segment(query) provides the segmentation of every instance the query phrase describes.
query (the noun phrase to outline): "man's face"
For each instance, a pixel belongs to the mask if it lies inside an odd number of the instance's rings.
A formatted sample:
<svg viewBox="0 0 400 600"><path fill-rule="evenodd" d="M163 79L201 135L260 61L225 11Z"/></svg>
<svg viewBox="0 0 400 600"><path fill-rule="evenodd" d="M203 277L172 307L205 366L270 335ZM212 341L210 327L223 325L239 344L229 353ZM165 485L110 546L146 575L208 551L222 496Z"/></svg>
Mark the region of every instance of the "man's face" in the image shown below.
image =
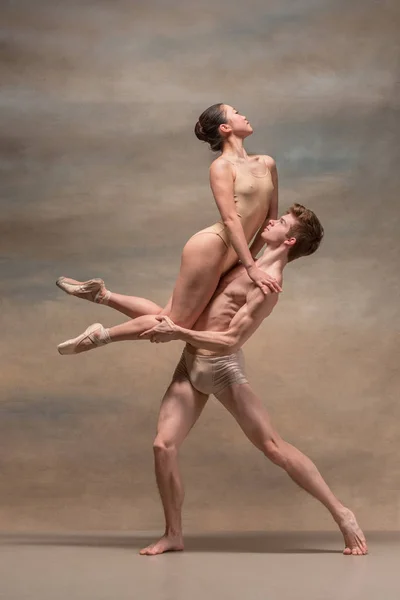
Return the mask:
<svg viewBox="0 0 400 600"><path fill-rule="evenodd" d="M276 220L270 220L267 225L262 232L261 236L264 241L270 246L277 247L283 243L288 240L288 233L291 227L296 223L296 218L290 213L286 213Z"/></svg>
<svg viewBox="0 0 400 600"><path fill-rule="evenodd" d="M247 137L253 133L253 130L249 122L244 115L241 115L236 109L229 105L224 105L223 109L226 116L227 123L230 127L233 133L238 137L243 138Z"/></svg>

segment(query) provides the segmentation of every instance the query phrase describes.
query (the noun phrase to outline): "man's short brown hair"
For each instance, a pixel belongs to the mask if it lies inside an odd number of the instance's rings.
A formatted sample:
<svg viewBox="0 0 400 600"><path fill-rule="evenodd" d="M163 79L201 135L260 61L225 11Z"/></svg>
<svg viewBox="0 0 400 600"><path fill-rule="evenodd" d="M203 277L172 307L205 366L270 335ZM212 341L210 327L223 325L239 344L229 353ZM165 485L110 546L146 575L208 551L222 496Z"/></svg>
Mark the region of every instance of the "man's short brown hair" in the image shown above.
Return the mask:
<svg viewBox="0 0 400 600"><path fill-rule="evenodd" d="M290 247L288 254L288 262L289 262L302 256L311 255L317 250L324 235L324 230L319 220L313 211L306 208L303 205L295 203L289 208L288 213L292 214L295 218L296 222L290 229L287 234L288 239L292 237L296 238L296 243Z"/></svg>

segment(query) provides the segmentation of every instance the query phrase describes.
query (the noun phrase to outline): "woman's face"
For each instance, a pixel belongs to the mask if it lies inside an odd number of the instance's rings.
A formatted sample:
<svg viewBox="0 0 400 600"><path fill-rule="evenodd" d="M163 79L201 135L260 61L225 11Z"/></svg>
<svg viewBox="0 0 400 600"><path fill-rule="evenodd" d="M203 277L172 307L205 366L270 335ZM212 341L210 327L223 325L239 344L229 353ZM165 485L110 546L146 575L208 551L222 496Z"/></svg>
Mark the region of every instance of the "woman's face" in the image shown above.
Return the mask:
<svg viewBox="0 0 400 600"><path fill-rule="evenodd" d="M253 129L248 121L245 116L239 113L237 109L229 105L224 105L223 108L226 116L227 124L231 127L232 133L238 137L243 138L247 137L253 133Z"/></svg>

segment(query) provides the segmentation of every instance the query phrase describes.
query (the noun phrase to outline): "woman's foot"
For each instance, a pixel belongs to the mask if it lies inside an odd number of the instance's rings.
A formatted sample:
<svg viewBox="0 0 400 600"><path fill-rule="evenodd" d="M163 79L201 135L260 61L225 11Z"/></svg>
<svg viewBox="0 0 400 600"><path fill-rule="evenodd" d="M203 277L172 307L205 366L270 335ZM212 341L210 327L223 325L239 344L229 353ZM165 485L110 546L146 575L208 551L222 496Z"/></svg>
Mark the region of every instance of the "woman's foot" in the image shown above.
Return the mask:
<svg viewBox="0 0 400 600"><path fill-rule="evenodd" d="M75 338L66 341L58 345L58 351L61 355L76 354L87 351L106 344L111 341L108 331L99 323L95 323L90 326L80 335Z"/></svg>
<svg viewBox="0 0 400 600"><path fill-rule="evenodd" d="M165 535L156 542L140 550L140 555L155 555L173 551L182 551L184 548L183 539L181 535L171 536L173 535Z"/></svg>
<svg viewBox="0 0 400 600"><path fill-rule="evenodd" d="M66 277L61 277L56 280L56 285L65 292L70 295L96 303L106 303L110 295L110 291L107 291L103 280L99 278L92 279L82 282Z"/></svg>

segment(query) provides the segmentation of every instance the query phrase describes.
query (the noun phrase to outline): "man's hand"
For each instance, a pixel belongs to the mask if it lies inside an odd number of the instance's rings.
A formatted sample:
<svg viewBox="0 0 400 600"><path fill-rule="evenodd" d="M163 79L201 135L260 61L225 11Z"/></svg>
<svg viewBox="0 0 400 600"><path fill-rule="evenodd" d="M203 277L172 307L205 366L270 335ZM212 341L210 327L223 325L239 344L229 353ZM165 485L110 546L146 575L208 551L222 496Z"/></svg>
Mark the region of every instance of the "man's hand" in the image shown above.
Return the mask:
<svg viewBox="0 0 400 600"><path fill-rule="evenodd" d="M279 293L283 291L281 287L274 277L271 276L260 269L255 265L247 268L248 275L252 280L261 290L265 295L270 291L273 293Z"/></svg>
<svg viewBox="0 0 400 600"><path fill-rule="evenodd" d="M145 339L149 339L153 343L163 343L179 339L180 328L168 317L163 315L161 316L157 316L156 318L159 323L151 329L146 331L140 335L140 338Z"/></svg>

